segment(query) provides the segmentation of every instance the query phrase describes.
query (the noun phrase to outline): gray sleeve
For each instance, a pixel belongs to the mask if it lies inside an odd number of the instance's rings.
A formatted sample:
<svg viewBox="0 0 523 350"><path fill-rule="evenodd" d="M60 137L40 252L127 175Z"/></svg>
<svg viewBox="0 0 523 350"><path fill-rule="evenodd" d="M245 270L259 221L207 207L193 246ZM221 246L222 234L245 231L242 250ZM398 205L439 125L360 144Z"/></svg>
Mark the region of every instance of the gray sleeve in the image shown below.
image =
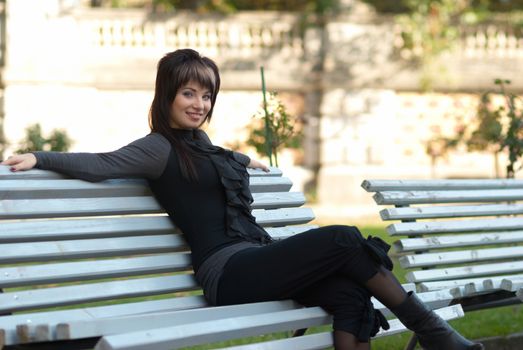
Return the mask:
<svg viewBox="0 0 523 350"><path fill-rule="evenodd" d="M247 167L250 162L250 157L246 155L239 152L233 151L233 158L238 162L242 164L246 167ZM208 136L203 130L199 129L198 131L198 135L202 140L206 141L210 144L213 144Z"/></svg>
<svg viewBox="0 0 523 350"><path fill-rule="evenodd" d="M171 148L169 141L161 135L156 133L152 133L125 146L115 151L106 153L71 153L49 152L33 152L37 160L37 168L56 171L77 178L94 182L114 178L130 178L128 177L156 179L162 174L166 166Z"/></svg>

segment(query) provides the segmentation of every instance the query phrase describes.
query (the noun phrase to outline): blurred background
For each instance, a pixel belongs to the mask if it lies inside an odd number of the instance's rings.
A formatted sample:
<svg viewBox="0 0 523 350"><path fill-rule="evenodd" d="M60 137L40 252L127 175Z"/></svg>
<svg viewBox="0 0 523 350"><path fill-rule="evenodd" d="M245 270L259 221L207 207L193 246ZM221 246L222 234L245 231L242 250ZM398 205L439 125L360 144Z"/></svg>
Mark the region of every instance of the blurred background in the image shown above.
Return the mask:
<svg viewBox="0 0 523 350"><path fill-rule="evenodd" d="M401 0L316 0L298 1L258 0L0 0L1 97L0 102L0 158L38 144L41 149L100 152L113 150L149 133L147 118L153 94L156 64L165 53L176 49L190 47L215 60L220 66L223 84L211 124L206 128L213 142L261 158L252 141L262 105L260 66L264 67L267 91L274 92L300 139L279 151L279 166L295 183L296 190L305 190L320 217L377 218L377 207L360 185L364 179L387 178L482 178L505 177L508 152L501 139L507 137L506 96L523 92L523 0ZM516 100L513 118L523 118L520 100ZM488 91L503 92L486 98Z"/></svg>

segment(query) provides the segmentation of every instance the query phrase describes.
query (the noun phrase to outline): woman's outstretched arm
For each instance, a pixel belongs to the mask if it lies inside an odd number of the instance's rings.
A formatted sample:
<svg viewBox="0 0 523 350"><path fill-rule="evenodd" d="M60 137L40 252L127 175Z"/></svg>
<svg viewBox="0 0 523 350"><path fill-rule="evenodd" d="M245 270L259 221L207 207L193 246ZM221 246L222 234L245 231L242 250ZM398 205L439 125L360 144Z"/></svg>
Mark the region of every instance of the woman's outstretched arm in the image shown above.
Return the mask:
<svg viewBox="0 0 523 350"><path fill-rule="evenodd" d="M99 181L112 178L135 177L155 179L161 175L166 166L171 148L169 141L159 134L153 133L113 152L101 153L71 153L49 152L35 152L11 156L1 164L11 166L12 171L19 171L28 170L34 167L46 170L51 170L66 174L73 177L89 181Z"/></svg>

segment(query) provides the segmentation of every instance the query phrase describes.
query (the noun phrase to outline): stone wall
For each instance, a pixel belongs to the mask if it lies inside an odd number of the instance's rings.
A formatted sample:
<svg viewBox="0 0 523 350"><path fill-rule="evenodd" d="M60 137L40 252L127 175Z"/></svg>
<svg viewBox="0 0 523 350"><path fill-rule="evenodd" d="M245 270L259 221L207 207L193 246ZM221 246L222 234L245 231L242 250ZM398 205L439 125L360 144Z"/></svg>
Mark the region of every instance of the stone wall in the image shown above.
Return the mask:
<svg viewBox="0 0 523 350"><path fill-rule="evenodd" d="M216 143L236 147L253 156L258 156L245 146L246 128L261 102L259 66L265 66L268 89L280 93L292 110L307 121L303 152L298 158L292 151L282 155L282 168L297 182L296 189L301 190L317 171L317 199L325 215L360 216L377 212L368 195L358 187L365 178L419 178L494 177L493 160L490 154L473 154L458 150L435 162L425 152L427 141L434 136L451 134L457 124L468 122L474 114L478 91L491 87L493 78L512 78L514 91L523 91L523 39L500 24L462 29L460 45L453 51L441 56L433 67L435 94L419 92L420 70L397 58L398 29L391 18L377 16L368 10L342 13L328 22L323 32L317 28L307 28L302 35L297 14L241 13L233 16L199 15L184 13L167 16L154 16L142 11L91 10L79 7L60 7L60 0L18 0L8 2L7 45L6 69L3 73L6 123L5 130L14 151L28 124L40 121L45 132L55 128L64 128L75 141L72 151L109 151L147 133L147 116L153 92L156 62L164 53L180 47L192 47L215 59L221 67L223 88L215 110L214 119L208 130Z"/></svg>

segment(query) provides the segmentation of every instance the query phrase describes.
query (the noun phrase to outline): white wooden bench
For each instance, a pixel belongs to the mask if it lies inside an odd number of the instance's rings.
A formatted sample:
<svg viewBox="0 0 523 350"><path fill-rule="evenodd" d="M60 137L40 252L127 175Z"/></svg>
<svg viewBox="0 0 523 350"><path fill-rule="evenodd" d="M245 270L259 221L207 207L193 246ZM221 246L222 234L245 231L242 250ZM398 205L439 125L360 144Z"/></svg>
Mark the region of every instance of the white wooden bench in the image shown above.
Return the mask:
<svg viewBox="0 0 523 350"><path fill-rule="evenodd" d="M390 206L380 211L381 219L400 221L387 226L388 234L401 238L393 244L396 252L401 255L399 259L401 266L410 271L405 275L408 281L416 284L419 292L447 289L457 302L461 303L465 311L520 303L523 296L523 186L523 180L485 180L368 180L363 182L362 187L369 192L374 192L376 204Z"/></svg>
<svg viewBox="0 0 523 350"><path fill-rule="evenodd" d="M19 344L30 344L31 348L48 349L70 348L123 349L169 349L329 324L332 318L321 308L304 308L291 300L219 307L208 307L192 275L188 250L185 242L150 193L145 181L125 179L91 183L67 178L52 172L36 170L11 174L6 166L0 166L0 289L0 349ZM314 217L310 208L301 208L305 201L303 194L288 192L292 184L278 169L272 169L270 174L252 170L250 183L254 198L253 212L257 219L275 238L283 238L313 227L308 224ZM331 332L320 333L266 342L262 345L274 349L317 349L332 346ZM447 319L463 316L460 305L447 307L451 300L444 290L419 295ZM397 333L405 328L394 320L391 330L380 335ZM238 346L233 349L260 349L262 344ZM382 305L375 301L376 308L384 309Z"/></svg>

